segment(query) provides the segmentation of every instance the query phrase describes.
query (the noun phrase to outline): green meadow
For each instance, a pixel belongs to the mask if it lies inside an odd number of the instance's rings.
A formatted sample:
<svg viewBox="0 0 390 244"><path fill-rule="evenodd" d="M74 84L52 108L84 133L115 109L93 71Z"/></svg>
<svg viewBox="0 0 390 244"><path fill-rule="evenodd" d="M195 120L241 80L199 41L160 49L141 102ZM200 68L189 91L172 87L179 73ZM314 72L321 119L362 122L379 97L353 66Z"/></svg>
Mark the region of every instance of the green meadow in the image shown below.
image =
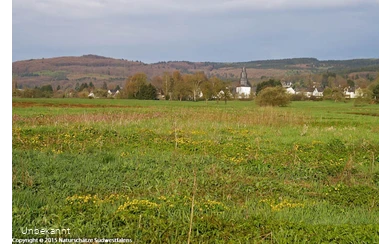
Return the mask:
<svg viewBox="0 0 390 244"><path fill-rule="evenodd" d="M12 144L12 230L14 238L126 238L138 243L379 243L379 105L354 106L353 102L313 101L293 102L287 107L258 107L253 101L203 102L152 101L105 99L13 99ZM69 233L43 234L23 234L23 229L69 229Z"/></svg>

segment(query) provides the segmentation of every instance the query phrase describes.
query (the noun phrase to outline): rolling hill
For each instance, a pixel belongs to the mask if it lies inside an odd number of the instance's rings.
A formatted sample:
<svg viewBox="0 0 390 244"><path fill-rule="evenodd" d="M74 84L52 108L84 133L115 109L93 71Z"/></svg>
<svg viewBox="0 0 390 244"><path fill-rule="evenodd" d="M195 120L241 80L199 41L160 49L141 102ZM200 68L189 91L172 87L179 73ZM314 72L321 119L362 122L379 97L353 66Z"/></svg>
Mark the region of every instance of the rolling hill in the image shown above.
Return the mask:
<svg viewBox="0 0 390 244"><path fill-rule="evenodd" d="M325 62L314 58L299 58L272 60L263 60L243 62L226 63L218 62L200 62L178 61L171 61L148 64L138 61L131 61L123 59L116 59L89 54L77 57L76 56L34 59L13 62L12 67L13 75L19 86L32 87L46 84L50 84L54 86L60 85L66 87L72 87L78 82L93 82L95 86L99 86L105 82L110 86L122 85L127 77L138 72L144 72L150 80L155 76L163 75L164 72L171 72L178 69L181 73L193 73L197 71L203 71L208 76L216 76L223 79L234 81L238 79L243 66L247 68L248 77L254 82L259 81L263 78L268 77L280 78L295 74L302 74L323 73L329 71L342 74L348 74L354 72L379 72L379 59L326 60Z"/></svg>

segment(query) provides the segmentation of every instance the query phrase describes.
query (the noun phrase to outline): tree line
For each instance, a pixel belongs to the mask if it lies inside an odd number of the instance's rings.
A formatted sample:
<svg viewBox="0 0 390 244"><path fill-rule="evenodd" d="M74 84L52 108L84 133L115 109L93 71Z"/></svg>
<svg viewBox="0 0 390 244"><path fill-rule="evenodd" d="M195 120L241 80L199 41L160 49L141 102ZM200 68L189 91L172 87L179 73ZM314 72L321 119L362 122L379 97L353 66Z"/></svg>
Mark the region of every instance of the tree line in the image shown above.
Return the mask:
<svg viewBox="0 0 390 244"><path fill-rule="evenodd" d="M172 72L164 72L162 76L155 76L149 82L145 73L137 73L132 76L130 76L126 79L124 88L120 96L121 98L136 99L154 99L175 100L182 101L187 100L196 101L200 99L203 99L207 101L213 99L225 99L229 93L230 85L229 83L214 76L209 78L205 74L204 72L198 72L191 74L181 74L181 72L176 70Z"/></svg>
<svg viewBox="0 0 390 244"><path fill-rule="evenodd" d="M205 100L227 100L234 97L234 88L231 81L223 80L216 76L207 77L203 71L187 74L189 73L182 74L180 71L176 70L172 72L165 72L161 75L155 76L149 79L145 73L140 72L130 76L124 81L122 86L117 85L110 94L106 81L99 87L95 87L92 81L83 83L77 82L74 87L65 89L59 85L54 89L50 84L39 87L22 89L17 85L15 80L13 80L13 95L21 97L71 97L88 98L93 93L92 97L130 99L153 100L157 99L164 100L192 101ZM284 81L290 81L293 89L302 91L314 87L322 88L323 92L323 96L319 100L326 99L337 101L345 101L344 88L362 88L365 95L356 100L361 102L363 97L366 101L379 103L379 74L366 73L341 75L328 71L322 74L294 75L284 77ZM278 87L282 88L281 80L269 77L268 80L262 80L255 85L255 92L249 99L259 98L261 93L265 88L272 87ZM302 94L291 95L280 100L304 100L311 99ZM271 100L276 94L268 96L261 96L266 100ZM281 92L286 89L276 89ZM110 88L114 87L111 82Z"/></svg>
<svg viewBox="0 0 390 244"><path fill-rule="evenodd" d="M192 74L183 74L178 70L171 72L165 72L160 76L155 76L150 80L145 73L140 72L130 76L124 81L123 87L117 85L113 92L120 91L114 98L127 99L133 99L152 100L159 99L168 100L191 101L219 99L227 100L231 94L230 90L232 82L224 81L215 76L208 78L204 72L196 72ZM95 87L92 81L88 83L81 83L77 82L73 88L62 89L59 85L56 90L50 84L40 87L20 89L13 79L13 96L33 98L44 97L73 97L88 98L92 92L95 97L103 98L115 96L108 93L108 87L106 82L99 88Z"/></svg>

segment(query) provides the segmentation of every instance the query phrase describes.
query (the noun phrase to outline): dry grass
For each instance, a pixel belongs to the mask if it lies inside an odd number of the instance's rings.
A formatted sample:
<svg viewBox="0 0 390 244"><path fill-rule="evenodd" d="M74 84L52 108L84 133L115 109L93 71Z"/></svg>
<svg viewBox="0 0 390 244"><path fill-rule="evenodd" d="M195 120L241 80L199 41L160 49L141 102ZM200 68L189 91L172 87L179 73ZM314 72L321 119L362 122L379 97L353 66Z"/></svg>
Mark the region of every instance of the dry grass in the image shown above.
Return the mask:
<svg viewBox="0 0 390 244"><path fill-rule="evenodd" d="M112 124L118 125L120 126L138 122L162 117L164 115L158 112L143 114L132 112L134 113L123 113L120 112L116 113L99 113L77 114L64 114L52 116L23 117L17 115L13 115L13 124L21 122L26 125L36 126L43 125L52 125L56 126L81 123L86 124L93 124L97 123Z"/></svg>
<svg viewBox="0 0 390 244"><path fill-rule="evenodd" d="M268 107L264 107L257 110L245 111L242 115L239 111L229 112L220 111L199 113L193 114L188 114L187 117L188 121L195 123L205 123L232 124L236 124L241 127L252 126L265 126L280 127L288 125L298 126L302 126L310 121L311 117L302 113L291 112L279 110L278 108Z"/></svg>

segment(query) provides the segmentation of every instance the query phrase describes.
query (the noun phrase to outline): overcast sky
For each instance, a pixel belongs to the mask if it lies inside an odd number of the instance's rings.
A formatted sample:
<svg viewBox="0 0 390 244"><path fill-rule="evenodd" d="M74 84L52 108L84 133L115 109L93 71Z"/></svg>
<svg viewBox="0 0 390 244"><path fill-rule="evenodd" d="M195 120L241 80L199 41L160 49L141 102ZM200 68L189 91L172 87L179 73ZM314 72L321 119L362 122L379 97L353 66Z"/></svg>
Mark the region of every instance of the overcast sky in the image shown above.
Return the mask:
<svg viewBox="0 0 390 244"><path fill-rule="evenodd" d="M80 56L86 54L95 54L108 57L142 61L147 63L176 60L199 61L217 61L226 62L305 57L313 57L321 60L336 59L379 58L379 0L212 0L92 0L12 0L12 61L40 58L47 58L61 56Z"/></svg>

